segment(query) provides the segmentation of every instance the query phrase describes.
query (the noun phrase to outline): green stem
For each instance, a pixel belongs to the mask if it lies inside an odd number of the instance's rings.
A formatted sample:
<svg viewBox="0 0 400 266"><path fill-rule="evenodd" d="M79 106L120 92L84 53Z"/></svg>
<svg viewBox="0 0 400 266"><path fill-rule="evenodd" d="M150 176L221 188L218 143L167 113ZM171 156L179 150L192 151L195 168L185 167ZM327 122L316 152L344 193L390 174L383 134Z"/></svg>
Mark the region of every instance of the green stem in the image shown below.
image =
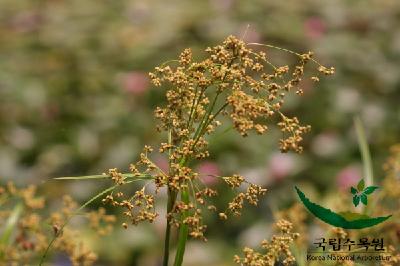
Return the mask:
<svg viewBox="0 0 400 266"><path fill-rule="evenodd" d="M203 117L201 122L198 127L193 137L193 138L195 141L192 147L193 148L197 143L202 135L203 133L204 135L203 129L207 129L206 128L208 125L210 118L210 116L216 103L219 93L217 93L214 98L206 113Z"/></svg>
<svg viewBox="0 0 400 266"><path fill-rule="evenodd" d="M179 229L178 242L177 250L176 252L174 266L180 266L182 265L185 248L189 230L188 225L183 223L186 218L187 218L189 214L188 211L184 211L182 217L182 222ZM190 203L189 202L189 196L188 189L186 188L181 191L181 200L186 204Z"/></svg>
<svg viewBox="0 0 400 266"><path fill-rule="evenodd" d="M167 220L165 235L164 249L163 266L168 266L169 258L169 252L170 238L171 230L170 219L168 215ZM167 211L167 215L171 212L173 207L175 203L176 197L176 193L174 192L170 189L168 189L168 200Z"/></svg>
<svg viewBox="0 0 400 266"><path fill-rule="evenodd" d="M176 192L175 192L170 188L169 183L169 179L168 181L168 192L167 213L167 221L165 234L164 251L163 262L163 266L168 266L169 258L169 252L170 238L171 230L170 217L169 215L173 208L177 197ZM173 150L169 149L168 156L168 178L170 178L172 171L171 165L172 163L171 157L172 151ZM173 140L172 139L172 131L170 128L168 131L168 142L171 146Z"/></svg>
<svg viewBox="0 0 400 266"><path fill-rule="evenodd" d="M195 93L195 97L193 99L189 116L187 126L188 130L192 125L192 115L193 115L196 108L201 99L203 91L203 89L200 89L199 99L196 102L197 97L197 93L198 89L196 86Z"/></svg>

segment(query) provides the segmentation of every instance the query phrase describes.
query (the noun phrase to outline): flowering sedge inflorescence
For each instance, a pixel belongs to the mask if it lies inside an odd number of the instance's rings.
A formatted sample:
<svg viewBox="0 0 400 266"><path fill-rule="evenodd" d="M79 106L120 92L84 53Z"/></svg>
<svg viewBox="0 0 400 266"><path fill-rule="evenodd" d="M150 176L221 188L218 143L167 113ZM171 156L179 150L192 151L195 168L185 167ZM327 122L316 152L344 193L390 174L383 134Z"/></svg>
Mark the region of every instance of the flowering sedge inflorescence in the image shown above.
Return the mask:
<svg viewBox="0 0 400 266"><path fill-rule="evenodd" d="M276 262L281 261L283 265L290 265L296 261L290 250L290 244L300 235L297 233L292 233L293 225L289 222L282 219L277 222L275 226L277 227L280 234L276 235L273 235L270 241L264 240L262 241L261 246L265 253L260 253L246 246L243 250L244 256L243 258L237 255L234 256L234 261L238 264L245 266L272 266L276 265Z"/></svg>
<svg viewBox="0 0 400 266"><path fill-rule="evenodd" d="M26 188L19 189L10 182L4 187L0 186L0 200L2 209L0 212L0 224L8 224L14 233L7 239L7 227L3 228L0 244L0 265L31 265L37 263L41 256L46 250L51 239L54 239L54 248L58 251L65 253L69 258L73 266L84 265L93 265L98 256L79 240L79 236L78 231L62 227L65 223L76 211L77 205L70 196L63 196L63 205L58 211L52 212L47 219L42 213L45 206L45 199L36 195L36 187L32 185ZM97 211L93 211L85 215L88 219L91 227L101 236L110 232L113 224L116 220L115 216L111 215L105 215L105 209L101 208ZM15 225L9 217L15 217Z"/></svg>
<svg viewBox="0 0 400 266"><path fill-rule="evenodd" d="M205 50L208 56L203 61L194 61L191 49L185 49L180 55L178 60L169 61L156 68L149 76L155 86L168 85L166 93L166 105L155 109L155 116L158 121L157 130L167 132L168 141L160 144L158 151L168 157L169 166L168 171L162 171L149 157L154 148L146 146L141 154L138 162L130 166L131 175L137 178L147 175L151 177L148 182L154 182L157 192L162 188L167 188L169 197L167 219L169 224L179 227L183 225L188 226L190 236L205 239L204 232L206 228L202 221L202 211L206 209L217 213L221 219L227 219L229 215L239 216L245 203L257 205L260 197L266 193L266 189L247 181L240 175L217 177L233 190L241 191L230 202L225 210L219 211L209 201L219 193L204 185L200 174L193 170L194 161L209 157L207 136L214 132L217 127L222 125L219 116L225 116L231 120L234 128L245 138L252 130L258 134L267 134L271 122L275 121L282 134L279 145L282 152L293 151L301 153L303 136L311 127L307 125L301 125L297 117L288 117L282 111L286 95L293 91L300 96L304 93L300 86L305 73L305 66L310 62L317 63L317 73L332 75L334 70L321 65L312 58L312 53L300 54L289 51L297 56L298 64L292 68L288 66L274 66L265 52L252 50L250 45L233 36L228 36L222 44ZM125 197L122 192L110 194L102 201L125 209L124 214L133 225L141 221L153 222L158 215L154 209L154 196L146 190L146 186L131 196ZM108 174L118 185L123 185L130 179L112 168ZM314 81L319 81L318 74L310 78ZM124 223L124 228L129 225Z"/></svg>

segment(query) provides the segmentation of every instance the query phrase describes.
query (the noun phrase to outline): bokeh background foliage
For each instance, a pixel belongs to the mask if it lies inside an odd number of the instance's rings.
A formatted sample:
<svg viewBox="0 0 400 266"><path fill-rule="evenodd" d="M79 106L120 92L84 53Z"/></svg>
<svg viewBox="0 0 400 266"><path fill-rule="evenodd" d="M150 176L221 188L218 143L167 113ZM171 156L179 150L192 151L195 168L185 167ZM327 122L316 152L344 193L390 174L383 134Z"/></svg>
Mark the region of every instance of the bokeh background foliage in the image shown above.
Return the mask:
<svg viewBox="0 0 400 266"><path fill-rule="evenodd" d="M2 184L10 180L20 185L37 184L57 176L101 173L112 167L126 168L135 160L143 144L155 144L165 137L154 130L153 108L163 103L164 90L150 86L147 74L155 66L178 55L186 47L191 47L200 58L205 47L214 45L230 34L241 36L247 31L245 41L267 43L301 52L313 51L323 64L336 66L336 75L323 80L316 87L310 82L304 82L305 97L289 99L287 113L296 115L313 127L305 142L305 152L301 155L279 153L276 142L280 135L275 131L264 137L250 137L244 142L231 130L210 140L211 157L197 167L204 173L227 173L238 172L270 190L258 209L248 208L242 218L225 223L210 218L208 234L209 243L193 242L188 245L187 265L232 265L232 255L244 245L255 245L270 234L269 226L277 212L289 207L296 201L293 184L300 185L313 197L323 202L335 202L334 195L357 183L362 175L361 159L353 124L353 115L359 115L365 126L375 169L375 179L378 185L383 177L381 165L388 154L388 148L400 140L400 2L396 0L332 1L309 0L303 1L246 1L224 0L196 1L75 1L24 1L2 0L0 4L0 174ZM161 254L162 220L151 226L143 225L126 233L118 228L102 242L89 232L83 234L100 255L99 265L150 265L158 260ZM84 201L104 185L98 182L69 182L51 181L41 185L41 193L47 195L49 207L57 203L60 194L71 194L79 201ZM275 58L292 64L296 58L280 54ZM308 229L312 233L322 229L319 223L312 223ZM158 157L158 164L166 164L165 158ZM229 199L229 192L219 200ZM309 216L309 222L316 222Z"/></svg>

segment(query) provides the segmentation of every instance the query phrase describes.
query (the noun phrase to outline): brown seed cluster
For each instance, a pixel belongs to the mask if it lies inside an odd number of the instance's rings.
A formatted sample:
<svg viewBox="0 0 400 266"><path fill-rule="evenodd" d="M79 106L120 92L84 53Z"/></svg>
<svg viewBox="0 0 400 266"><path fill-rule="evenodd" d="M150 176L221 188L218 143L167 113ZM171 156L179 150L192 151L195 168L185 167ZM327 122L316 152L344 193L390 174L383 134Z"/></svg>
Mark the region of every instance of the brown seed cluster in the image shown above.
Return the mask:
<svg viewBox="0 0 400 266"><path fill-rule="evenodd" d="M128 198L124 198L124 193L120 192L116 193L115 198L113 193L106 196L102 201L105 204L110 204L115 207L119 207L124 209L123 214L133 225L137 225L139 223L143 221L147 221L152 223L158 215L155 211L154 204L154 196L145 192L145 186L140 190L136 191L132 197ZM127 224L123 222L122 226L127 229Z"/></svg>
<svg viewBox="0 0 400 266"><path fill-rule="evenodd" d="M1 263L5 265L17 266L22 265L31 265L39 260L47 248L50 241L55 238L54 245L55 251L67 254L73 266L86 266L93 265L98 256L79 240L79 235L77 231L63 227L65 223L77 209L77 204L68 196L63 196L63 203L59 210L50 214L50 218L46 218L43 214L43 210L45 201L43 197L36 197L36 186L19 189L13 183L9 183L4 187L0 187L0 199L2 203L0 214L0 224L5 224L11 215L19 209L21 211L14 229L15 234L11 234L7 245L0 245ZM105 214L104 210L88 214L89 219L99 233L105 229L100 227L101 222L112 223L116 217ZM106 230L108 233L111 228L107 224Z"/></svg>
<svg viewBox="0 0 400 266"><path fill-rule="evenodd" d="M292 265L295 263L295 259L290 250L290 244L300 235L296 233L292 233L292 224L285 220L280 220L275 224L281 234L273 235L270 241L264 240L261 244L261 248L266 252L261 253L247 247L243 248L244 258L237 255L234 256L234 262L243 266L273 266L279 262L283 265Z"/></svg>
<svg viewBox="0 0 400 266"><path fill-rule="evenodd" d="M267 190L257 185L245 182L249 184L246 191L245 192L241 192L236 195L231 202L229 202L227 210L223 213L219 213L219 217L224 220L227 219L229 213L231 213L235 216L240 216L242 212L243 206L246 200L250 205L257 206L259 199L259 197L265 194ZM237 175L236 175L236 177L241 177ZM236 182L235 186L238 184Z"/></svg>
<svg viewBox="0 0 400 266"><path fill-rule="evenodd" d="M311 130L311 126L300 126L299 122L297 117L289 118L283 115L282 116L282 121L278 123L278 125L284 135L288 136L283 138L279 141L280 148L282 152L286 152L290 150L293 150L300 154L303 150L303 148L300 144L303 139L302 135L307 132Z"/></svg>
<svg viewBox="0 0 400 266"><path fill-rule="evenodd" d="M301 54L271 46L266 47L291 53L296 56L298 62L293 66L275 66L266 52L252 49L251 45L233 36L229 36L219 45L205 49L205 59L194 61L191 49L185 49L179 56L178 60L169 61L155 68L154 72L149 74L154 86L166 86L166 104L162 107L158 107L153 111L158 122L157 129L166 133L169 141L161 143L158 151L168 157L168 171L162 171L151 159L152 148L147 145L141 154L138 163L131 165L130 169L133 179L124 176L115 169L111 169L108 174L121 187L134 179L146 174L150 176L156 187L156 192L163 188L167 189L171 200L167 215L168 223L177 226L187 225L191 236L204 239L205 226L202 222L202 211L209 210L218 213L220 218L225 219L231 214L239 217L245 204L257 205L260 197L266 193L266 189L246 181L243 176L220 177L230 188L244 191L237 194L228 205L225 211L219 211L210 201L217 193L203 184L199 173L193 170L196 162L209 156L207 136L223 123L218 119L231 120L234 128L244 137L253 132L264 134L268 131L270 124L276 124L283 136L279 143L282 152L292 151L301 152L303 136L311 127L302 125L297 117L287 117L282 111L286 96L290 93L303 94L301 82L305 75L305 66L310 62L317 64L313 81L318 81L318 73L329 75L333 73L333 69L324 67L314 60L312 52ZM153 199L149 194L145 194L143 189L133 195L118 199L112 192L103 201L126 209L124 213L134 225L143 220L152 222L157 215L152 208ZM151 199L149 203L146 199Z"/></svg>
<svg viewBox="0 0 400 266"><path fill-rule="evenodd" d="M36 192L36 186L32 185L31 185L26 188L22 189L17 189L13 183L9 182L7 184L7 191L10 196L21 198L26 206L32 209L40 209L44 207L44 198L35 196ZM5 191L4 187L3 190Z"/></svg>
<svg viewBox="0 0 400 266"><path fill-rule="evenodd" d="M247 136L250 130L254 130L259 134L264 134L268 129L267 123L271 121L271 117L277 114L282 121L279 126L284 133L289 133L289 140L282 139L280 148L284 151L291 150L301 152L300 142L303 134L310 128L306 126L301 126L297 118L289 118L283 115L280 110L284 104L285 96L295 88L297 94L304 94L300 86L305 73L305 67L307 63L312 62L317 63L317 71L327 75L333 74L335 69L322 66L312 58L313 53L299 54L288 50L299 58L299 62L295 67L273 65L265 52L256 52L242 41L233 36L229 36L221 45L205 49L209 56L201 62L193 62L191 50L187 49L180 55L177 68L166 64L156 68L154 73L150 73L150 77L156 86L166 83L171 84L173 88L167 91L167 106L163 108L158 107L155 112L157 118L160 122L158 129L167 131L171 129L175 144L185 140L192 140L197 144L198 138L212 130L221 123L213 124L214 119L221 113L230 117L236 130L243 136ZM181 158L186 155L184 153L174 157ZM317 81L318 77L314 76L312 80ZM188 153L194 145L189 146Z"/></svg>
<svg viewBox="0 0 400 266"><path fill-rule="evenodd" d="M236 188L240 187L245 180L243 176L236 174L230 177L222 177L223 180L232 188Z"/></svg>
<svg viewBox="0 0 400 266"><path fill-rule="evenodd" d="M52 225L53 229L53 234L52 238L56 238L54 245L54 249L62 252L68 255L73 266L89 266L94 264L97 259L97 255L86 246L83 242L79 241L79 232L66 227L64 226L67 220L71 218L77 209L78 205L68 194L63 197L63 204L59 212L51 213L48 223ZM96 218L97 214L93 213L89 216L91 220L100 220L101 218ZM47 240L44 247L47 247L48 242ZM39 253L39 254L43 254L43 251ZM104 215L106 214L99 211Z"/></svg>
<svg viewBox="0 0 400 266"><path fill-rule="evenodd" d="M183 225L187 225L189 229L189 235L194 238L203 239L201 240L207 241L204 235L205 229L206 231L207 226L203 224L202 210L192 203L187 204L181 201L177 201L174 206L171 212L166 215L170 224L178 228ZM186 215L186 213L190 213L190 215ZM183 221L182 219L183 216Z"/></svg>
<svg viewBox="0 0 400 266"><path fill-rule="evenodd" d="M279 212L275 215L280 219L282 219L290 221L293 225L293 230L299 233L300 235L296 240L296 245L304 246L308 245L309 241L307 231L307 226L306 222L307 218L307 213L304 207L301 203L296 203L287 209Z"/></svg>

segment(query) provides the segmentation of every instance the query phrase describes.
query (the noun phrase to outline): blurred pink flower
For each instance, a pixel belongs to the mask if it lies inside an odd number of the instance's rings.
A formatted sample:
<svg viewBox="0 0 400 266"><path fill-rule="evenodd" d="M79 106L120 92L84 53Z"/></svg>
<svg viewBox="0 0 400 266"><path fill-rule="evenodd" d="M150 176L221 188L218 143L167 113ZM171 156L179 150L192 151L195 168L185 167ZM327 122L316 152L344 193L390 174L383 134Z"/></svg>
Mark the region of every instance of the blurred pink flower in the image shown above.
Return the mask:
<svg viewBox="0 0 400 266"><path fill-rule="evenodd" d="M13 17L11 21L11 27L17 32L25 33L26 32L31 32L37 30L41 25L43 21L43 20L42 16L38 13L34 11L22 11L24 12L20 12Z"/></svg>
<svg viewBox="0 0 400 266"><path fill-rule="evenodd" d="M312 151L316 154L321 157L328 157L336 155L340 150L342 146L338 137L336 133L334 132L326 131L316 136L313 141L311 147Z"/></svg>
<svg viewBox="0 0 400 266"><path fill-rule="evenodd" d="M280 180L289 175L293 172L295 164L294 160L292 156L288 154L276 153L274 153L271 157L268 164L268 169L271 177L275 180Z"/></svg>
<svg viewBox="0 0 400 266"><path fill-rule="evenodd" d="M134 72L127 73L122 76L122 87L125 91L136 95L141 94L149 88L149 79L146 73L145 72L133 71Z"/></svg>
<svg viewBox="0 0 400 266"><path fill-rule="evenodd" d="M352 165L346 167L339 172L336 177L337 184L340 190L347 190L352 186L353 186L358 183L358 182L361 178L361 172L359 168L359 167Z"/></svg>
<svg viewBox="0 0 400 266"><path fill-rule="evenodd" d="M219 178L213 176L217 176L221 174L221 172L217 164L209 161L207 161L202 163L197 167L196 171L200 174L200 177L206 185L211 185L217 183L218 179Z"/></svg>
<svg viewBox="0 0 400 266"><path fill-rule="evenodd" d="M321 37L326 31L326 27L324 21L317 17L312 17L308 19L307 19L304 24L305 32L308 37L316 39L317 38Z"/></svg>

